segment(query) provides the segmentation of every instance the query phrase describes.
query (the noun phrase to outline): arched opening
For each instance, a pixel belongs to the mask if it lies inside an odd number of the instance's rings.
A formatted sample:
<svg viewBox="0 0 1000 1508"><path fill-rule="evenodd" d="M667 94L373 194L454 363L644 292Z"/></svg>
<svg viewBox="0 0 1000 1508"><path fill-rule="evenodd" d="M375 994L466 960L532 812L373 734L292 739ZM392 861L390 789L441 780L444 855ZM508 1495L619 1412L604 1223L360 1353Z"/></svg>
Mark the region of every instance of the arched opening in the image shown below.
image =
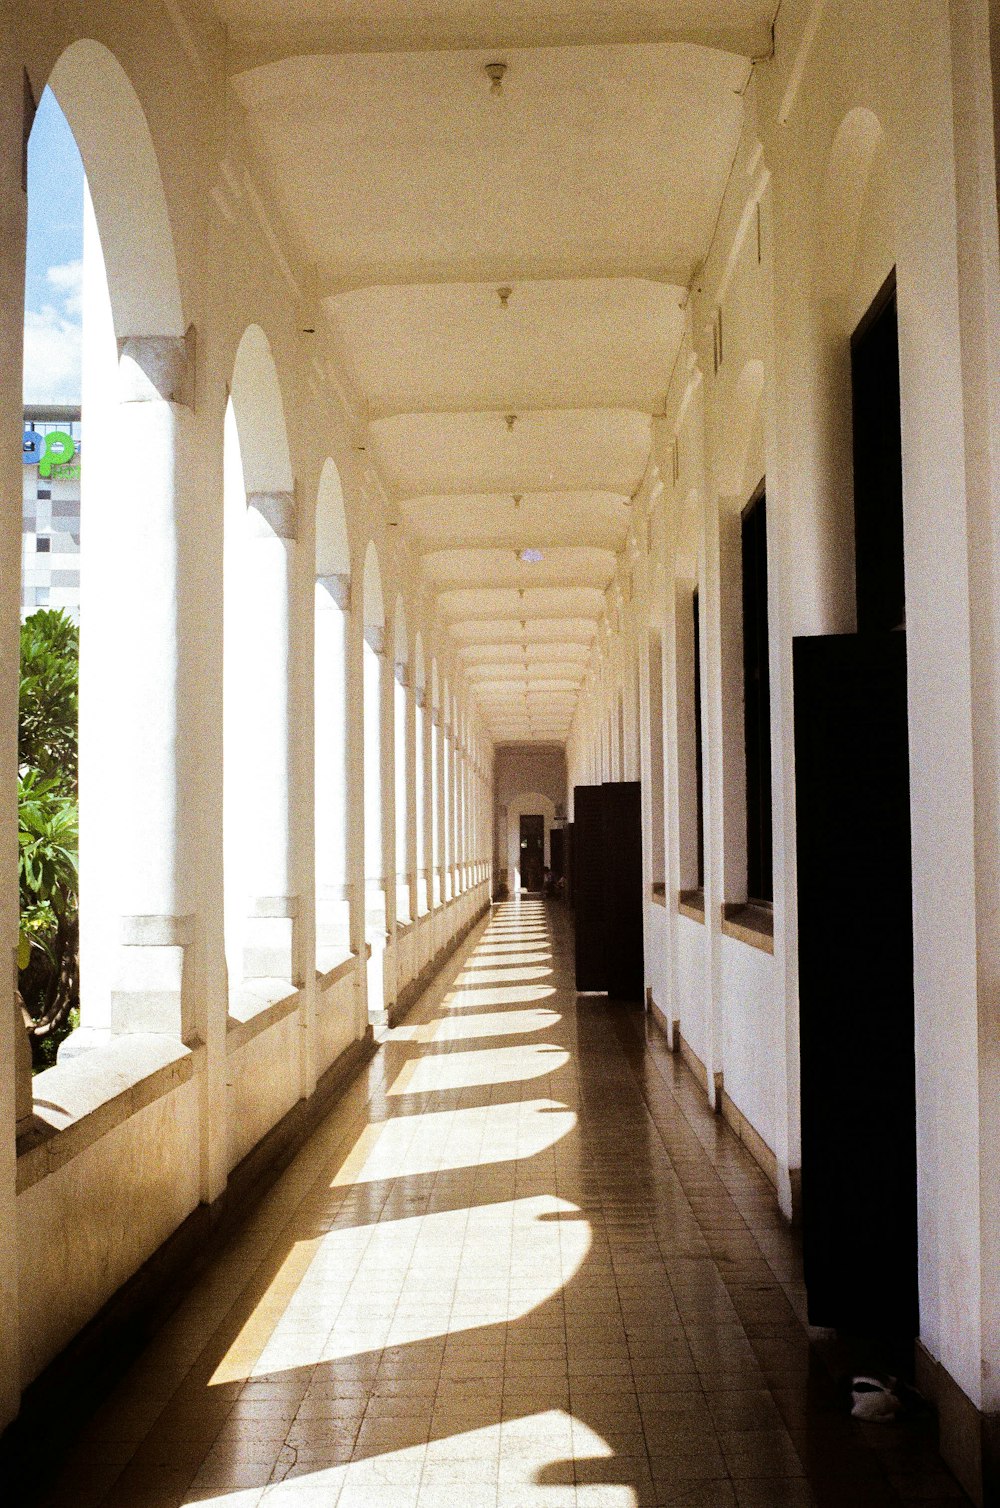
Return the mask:
<svg viewBox="0 0 1000 1508"><path fill-rule="evenodd" d="M529 829L530 819L540 819L543 844L543 870L551 867L551 833L556 814L555 806L551 799L538 792L523 793L507 805L507 863L511 896L541 888L526 871L525 856L529 851L532 839ZM525 818L529 819L528 825L521 821Z"/></svg>
<svg viewBox="0 0 1000 1508"><path fill-rule="evenodd" d="M18 736L18 815L21 862L19 867L18 1016L27 1025L31 1065L38 1071L54 1062L58 1046L79 1023L80 979L78 725L81 407L81 323L85 180L78 146L52 92L44 92L28 144L27 169L28 212L24 320L20 676ZM19 1032L25 1095L17 1116L31 1111L28 1040ZM48 861L55 883L50 889L39 863ZM63 187L61 197L48 192L54 179ZM74 586L68 591L56 585L69 576Z"/></svg>
<svg viewBox="0 0 1000 1508"><path fill-rule="evenodd" d="M396 918L406 924L413 919L410 890L411 857L410 852L410 795L412 775L409 745L410 662L403 599L398 596L394 614L394 755Z"/></svg>
<svg viewBox="0 0 1000 1508"><path fill-rule="evenodd" d="M281 390L267 337L258 326L250 326L238 346L224 425L224 859L225 937L231 1008L241 1014L298 981L298 897L293 894L290 809L292 774L291 706L292 656L291 599L296 533L296 509Z"/></svg>
<svg viewBox="0 0 1000 1508"><path fill-rule="evenodd" d="M327 458L321 474L316 510L316 549L314 677L316 928L317 968L323 973L347 956L351 948L351 911L348 872L348 816L349 810L347 700L347 668L350 610L350 559L343 494L339 474L333 461Z"/></svg>
<svg viewBox="0 0 1000 1508"><path fill-rule="evenodd" d="M383 817L383 762L382 729L383 666L385 654L385 618L380 569L374 543L369 541L365 558L363 581L363 686L364 850L366 938L372 949L368 974L370 1014L377 1018L385 1008L384 954L387 932L386 880Z"/></svg>
<svg viewBox="0 0 1000 1508"><path fill-rule="evenodd" d="M35 466L35 554L47 554L48 583L34 571L32 608L78 607L80 637L78 730L79 770L79 968L60 969L68 1005L78 980L81 1030L66 1041L64 1055L73 1055L117 1032L156 1031L189 1039L197 1030L185 920L195 908L184 844L195 840L185 808L200 799L182 773L193 761L198 704L181 651L177 583L190 542L178 525L186 507L184 452L190 436L193 374L163 183L143 107L120 63L101 43L82 39L59 56L37 110L28 163L60 132L66 149L46 190L76 245L68 253L64 236L46 236L28 251L28 280L48 289L47 313L26 305L26 396L30 396L37 362L72 382L76 390L43 395L76 412L38 430L39 439L24 476ZM69 433L71 445L56 447L42 433L46 427ZM75 850L76 812L64 846L69 855ZM48 794L75 807L75 790ZM136 476L143 478L137 515Z"/></svg>

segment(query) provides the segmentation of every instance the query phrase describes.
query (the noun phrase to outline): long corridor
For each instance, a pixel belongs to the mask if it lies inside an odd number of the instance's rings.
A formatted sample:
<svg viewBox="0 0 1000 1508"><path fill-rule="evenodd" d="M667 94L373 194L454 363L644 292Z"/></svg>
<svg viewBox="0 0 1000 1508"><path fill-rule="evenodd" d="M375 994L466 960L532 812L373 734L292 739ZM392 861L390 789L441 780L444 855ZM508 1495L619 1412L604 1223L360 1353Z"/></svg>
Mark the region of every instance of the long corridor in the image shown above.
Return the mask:
<svg viewBox="0 0 1000 1508"><path fill-rule="evenodd" d="M171 1508L184 1504L279 1508L641 1508L642 1504L774 1508L787 1504L876 1505L965 1501L919 1425L860 1426L806 1338L797 1241L780 1220L768 1182L726 1126L709 1113L697 1085L637 1012L574 994L570 924L562 906L530 900L498 906L402 1026L388 1032L379 1053L88 1426L46 1508Z"/></svg>

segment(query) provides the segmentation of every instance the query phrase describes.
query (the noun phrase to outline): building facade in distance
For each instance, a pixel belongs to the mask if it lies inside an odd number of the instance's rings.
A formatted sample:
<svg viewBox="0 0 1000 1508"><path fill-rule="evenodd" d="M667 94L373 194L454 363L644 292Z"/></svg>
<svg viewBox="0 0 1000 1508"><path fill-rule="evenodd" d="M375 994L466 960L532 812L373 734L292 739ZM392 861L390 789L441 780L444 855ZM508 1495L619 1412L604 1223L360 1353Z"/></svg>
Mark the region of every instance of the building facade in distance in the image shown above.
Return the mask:
<svg viewBox="0 0 1000 1508"><path fill-rule="evenodd" d="M23 445L21 615L22 621L38 608L62 609L78 624L80 607L81 413L79 405L25 405Z"/></svg>

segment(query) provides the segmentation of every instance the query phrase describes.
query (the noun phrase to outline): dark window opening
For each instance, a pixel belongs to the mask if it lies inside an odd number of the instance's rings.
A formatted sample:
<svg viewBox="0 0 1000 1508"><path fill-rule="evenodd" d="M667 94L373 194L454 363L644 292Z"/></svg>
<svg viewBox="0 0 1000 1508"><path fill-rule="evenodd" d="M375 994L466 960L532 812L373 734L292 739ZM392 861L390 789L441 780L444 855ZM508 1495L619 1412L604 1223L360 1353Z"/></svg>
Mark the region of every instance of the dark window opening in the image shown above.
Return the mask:
<svg viewBox="0 0 1000 1508"><path fill-rule="evenodd" d="M744 657L744 717L746 772L747 863L747 900L756 903L772 903L773 897L769 664L767 595L766 499L763 484L742 514L743 653Z"/></svg>
<svg viewBox="0 0 1000 1508"><path fill-rule="evenodd" d="M857 615L858 631L863 634L905 629L905 604L900 397L896 284L893 272L852 337L853 431Z"/></svg>
<svg viewBox="0 0 1000 1508"><path fill-rule="evenodd" d="M699 593L696 587L692 599L693 625L693 659L694 705L696 834L697 858L697 889L704 890L704 828L703 805L703 756L701 710L701 669Z"/></svg>
<svg viewBox="0 0 1000 1508"><path fill-rule="evenodd" d="M46 536L36 536L36 552L41 553L47 553L51 551L51 539Z"/></svg>

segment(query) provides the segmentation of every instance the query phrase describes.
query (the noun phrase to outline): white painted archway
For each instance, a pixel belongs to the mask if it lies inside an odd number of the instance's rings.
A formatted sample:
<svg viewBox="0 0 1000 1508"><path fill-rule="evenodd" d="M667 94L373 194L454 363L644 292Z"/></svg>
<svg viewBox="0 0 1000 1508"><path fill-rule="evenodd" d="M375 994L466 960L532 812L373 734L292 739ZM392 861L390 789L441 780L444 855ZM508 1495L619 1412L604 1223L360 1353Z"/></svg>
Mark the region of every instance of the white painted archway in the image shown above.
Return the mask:
<svg viewBox="0 0 1000 1508"><path fill-rule="evenodd" d="M544 819L544 865L550 868L551 858L550 836L556 813L554 802L540 793L525 793L516 798L507 806L507 866L509 890L512 896L518 894L521 887L520 864L520 818L524 815L542 815Z"/></svg>

